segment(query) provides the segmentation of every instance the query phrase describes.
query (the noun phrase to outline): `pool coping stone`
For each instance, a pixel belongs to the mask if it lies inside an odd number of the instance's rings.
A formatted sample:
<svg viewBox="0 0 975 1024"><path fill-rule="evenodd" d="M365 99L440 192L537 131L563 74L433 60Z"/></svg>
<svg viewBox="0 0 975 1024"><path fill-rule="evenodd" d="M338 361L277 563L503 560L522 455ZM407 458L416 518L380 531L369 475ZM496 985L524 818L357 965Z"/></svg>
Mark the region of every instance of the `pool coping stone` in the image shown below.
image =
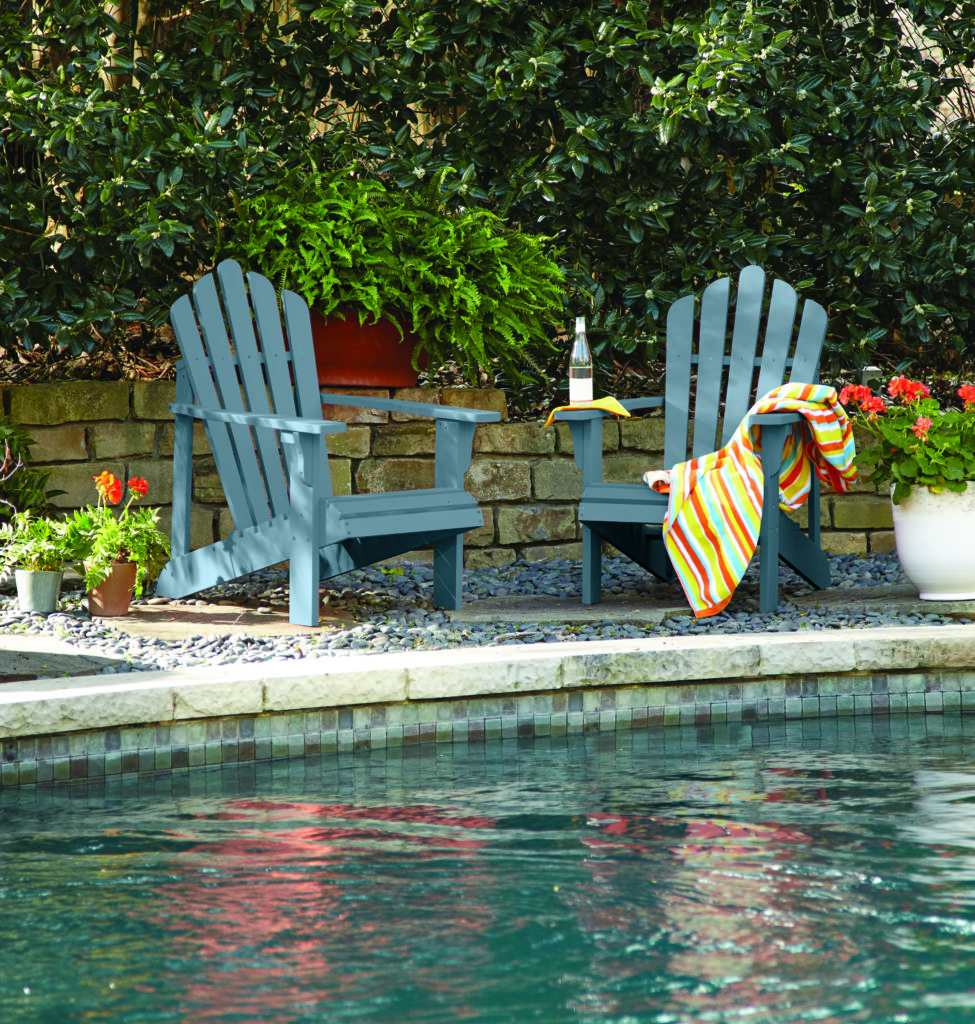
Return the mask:
<svg viewBox="0 0 975 1024"><path fill-rule="evenodd" d="M678 703L693 701L692 687L723 682L735 687L762 686L772 679L796 683L828 677L861 676L864 695L871 694L873 677L926 672L971 676L975 689L975 624L952 624L761 634L730 634L567 642L339 656L310 656L305 659L162 671L97 674L7 682L0 687L0 739L275 713L447 701L565 691L642 687L685 690ZM42 657L44 648L56 648L61 641L40 637L2 639L30 640ZM802 698L783 683L781 697ZM947 687L958 692L968 689L960 683ZM898 692L887 681L883 692Z"/></svg>

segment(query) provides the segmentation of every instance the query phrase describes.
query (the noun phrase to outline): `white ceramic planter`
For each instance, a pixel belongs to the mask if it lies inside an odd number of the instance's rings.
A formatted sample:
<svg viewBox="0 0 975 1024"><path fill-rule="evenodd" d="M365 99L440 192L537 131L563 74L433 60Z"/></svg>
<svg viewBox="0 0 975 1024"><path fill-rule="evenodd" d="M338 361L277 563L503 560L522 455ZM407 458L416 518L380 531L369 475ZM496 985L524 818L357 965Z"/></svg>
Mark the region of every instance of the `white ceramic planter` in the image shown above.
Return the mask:
<svg viewBox="0 0 975 1024"><path fill-rule="evenodd" d="M15 569L15 579L20 610L24 612L37 612L43 614L48 614L55 611L57 607L62 573L48 571Z"/></svg>
<svg viewBox="0 0 975 1024"><path fill-rule="evenodd" d="M935 494L926 487L913 487L910 495L892 508L897 553L905 573L923 600L975 600L975 483L970 482L963 494L947 491Z"/></svg>

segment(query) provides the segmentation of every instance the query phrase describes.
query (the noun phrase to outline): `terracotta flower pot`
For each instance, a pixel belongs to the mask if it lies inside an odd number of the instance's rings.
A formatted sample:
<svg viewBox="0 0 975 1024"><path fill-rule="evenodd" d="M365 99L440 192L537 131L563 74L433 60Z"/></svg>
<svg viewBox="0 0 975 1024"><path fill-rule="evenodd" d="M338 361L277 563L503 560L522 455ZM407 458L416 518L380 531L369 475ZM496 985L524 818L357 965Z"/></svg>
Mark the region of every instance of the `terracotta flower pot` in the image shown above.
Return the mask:
<svg viewBox="0 0 975 1024"><path fill-rule="evenodd" d="M94 616L106 617L124 615L128 613L136 579L137 567L136 562L115 562L108 577L88 592L89 613Z"/></svg>
<svg viewBox="0 0 975 1024"><path fill-rule="evenodd" d="M416 385L419 372L412 367L412 357L417 337L405 327L402 340L395 324L387 318L374 323L359 324L357 312L347 311L345 320L333 314L327 318L317 311L311 310L311 319L319 386L336 385L374 387L411 387ZM426 359L421 356L420 365L425 366Z"/></svg>

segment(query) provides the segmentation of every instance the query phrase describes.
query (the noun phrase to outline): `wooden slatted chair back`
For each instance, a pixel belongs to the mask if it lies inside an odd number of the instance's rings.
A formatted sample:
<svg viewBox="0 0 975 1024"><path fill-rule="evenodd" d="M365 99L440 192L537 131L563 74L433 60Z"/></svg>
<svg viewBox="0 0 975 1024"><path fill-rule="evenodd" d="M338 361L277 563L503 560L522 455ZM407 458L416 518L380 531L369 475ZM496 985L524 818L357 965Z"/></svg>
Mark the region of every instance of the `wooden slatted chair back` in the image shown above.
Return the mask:
<svg viewBox="0 0 975 1024"><path fill-rule="evenodd" d="M182 296L172 307L171 320L182 354L181 372L189 379L193 402L206 408L322 419L308 305L299 295L282 291L280 312L274 285L264 276L254 273L244 274L236 261L227 260L195 283L191 296ZM279 431L206 421L207 436L236 530L266 522L270 516L288 513L289 503L286 466ZM328 471L318 474L328 489ZM321 460L327 466L327 453L322 449Z"/></svg>
<svg viewBox="0 0 975 1024"><path fill-rule="evenodd" d="M731 279L716 280L703 291L699 309L696 295L687 295L671 305L667 320L666 357L664 465L670 466L687 459L690 438L690 456L696 458L726 444L756 399L789 379L810 384L818 381L819 363L827 325L827 312L817 303L807 299L796 331L797 292L784 281L775 280L766 302L766 275L762 267L752 265L742 269L733 306L731 300ZM734 318L729 340L729 319Z"/></svg>

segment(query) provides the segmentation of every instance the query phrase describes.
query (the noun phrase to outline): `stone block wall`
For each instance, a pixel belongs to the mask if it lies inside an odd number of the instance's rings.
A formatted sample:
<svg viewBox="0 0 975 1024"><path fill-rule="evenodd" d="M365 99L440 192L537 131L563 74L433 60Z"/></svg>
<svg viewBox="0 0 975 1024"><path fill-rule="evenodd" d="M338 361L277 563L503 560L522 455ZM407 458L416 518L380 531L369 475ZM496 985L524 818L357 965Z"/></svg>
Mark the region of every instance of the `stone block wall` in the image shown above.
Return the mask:
<svg viewBox="0 0 975 1024"><path fill-rule="evenodd" d="M32 433L34 463L51 472L49 486L65 492L53 500L57 507L70 510L95 501L94 476L106 469L123 479L141 475L151 484L147 502L160 507L162 524L168 530L171 515L173 418L167 409L176 388L172 382L79 382L10 387L2 391L3 412ZM465 555L468 566L504 565L518 558L578 557L581 550L576 512L582 478L574 463L568 426L503 421L478 426L467 484L484 511L485 525L465 535ZM352 407L325 407L325 416L348 423L347 433L328 437L333 488L339 495L433 486L435 425L421 418ZM853 493L841 497L825 491L820 511L825 548L842 554L894 549L889 498L862 484ZM662 468L663 420L656 416L604 422L605 479L636 483L647 469ZM196 547L226 536L233 526L203 430L198 425L194 448L192 543ZM506 412L503 392L489 389L398 389L391 397ZM352 393L388 397L391 392L348 389Z"/></svg>

